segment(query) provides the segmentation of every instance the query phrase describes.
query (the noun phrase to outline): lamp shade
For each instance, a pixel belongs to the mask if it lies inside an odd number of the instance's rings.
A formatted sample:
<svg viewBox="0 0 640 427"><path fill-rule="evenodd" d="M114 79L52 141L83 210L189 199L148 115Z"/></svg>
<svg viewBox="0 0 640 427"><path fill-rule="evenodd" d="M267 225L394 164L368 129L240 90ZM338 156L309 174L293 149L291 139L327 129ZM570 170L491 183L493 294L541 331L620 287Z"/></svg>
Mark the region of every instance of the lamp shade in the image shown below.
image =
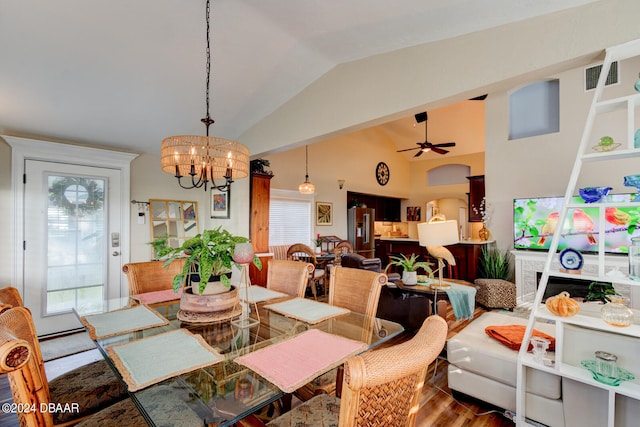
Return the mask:
<svg viewBox="0 0 640 427"><path fill-rule="evenodd" d="M458 243L459 239L457 221L453 220L448 220L446 221L438 221L427 223L422 223L418 224L419 245L424 247L433 246L443 246Z"/></svg>

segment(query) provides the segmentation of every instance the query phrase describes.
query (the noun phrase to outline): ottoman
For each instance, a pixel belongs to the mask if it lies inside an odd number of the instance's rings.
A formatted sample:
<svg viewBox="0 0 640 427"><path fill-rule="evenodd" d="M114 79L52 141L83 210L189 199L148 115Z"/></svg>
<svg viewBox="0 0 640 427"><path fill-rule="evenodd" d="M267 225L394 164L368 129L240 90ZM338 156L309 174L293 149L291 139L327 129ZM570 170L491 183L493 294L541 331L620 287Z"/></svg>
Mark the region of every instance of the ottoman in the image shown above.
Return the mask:
<svg viewBox="0 0 640 427"><path fill-rule="evenodd" d="M516 307L516 286L514 283L500 279L483 279L475 279L474 283L477 289L476 298L476 302L485 307L492 308L506 308L511 309Z"/></svg>

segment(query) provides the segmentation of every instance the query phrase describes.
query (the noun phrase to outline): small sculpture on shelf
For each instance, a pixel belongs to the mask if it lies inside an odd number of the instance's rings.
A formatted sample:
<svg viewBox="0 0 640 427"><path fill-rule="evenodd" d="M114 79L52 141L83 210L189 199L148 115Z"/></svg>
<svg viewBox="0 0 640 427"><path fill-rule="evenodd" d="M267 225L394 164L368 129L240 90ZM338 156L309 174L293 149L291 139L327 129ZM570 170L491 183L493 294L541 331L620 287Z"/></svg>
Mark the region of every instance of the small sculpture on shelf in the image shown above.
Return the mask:
<svg viewBox="0 0 640 427"><path fill-rule="evenodd" d="M624 186L635 187L638 191L638 192L633 200L630 201L635 202L639 202L640 200L640 174L636 174L638 175L629 175L624 177Z"/></svg>
<svg viewBox="0 0 640 427"><path fill-rule="evenodd" d="M620 143L616 143L612 137L608 136L604 136L599 139L598 144L592 147L595 151L602 152L606 152L613 151L621 145Z"/></svg>
<svg viewBox="0 0 640 427"><path fill-rule="evenodd" d="M579 196L583 199L585 203L595 203L601 200L602 198L607 196L612 189L612 187L587 187L579 189Z"/></svg>

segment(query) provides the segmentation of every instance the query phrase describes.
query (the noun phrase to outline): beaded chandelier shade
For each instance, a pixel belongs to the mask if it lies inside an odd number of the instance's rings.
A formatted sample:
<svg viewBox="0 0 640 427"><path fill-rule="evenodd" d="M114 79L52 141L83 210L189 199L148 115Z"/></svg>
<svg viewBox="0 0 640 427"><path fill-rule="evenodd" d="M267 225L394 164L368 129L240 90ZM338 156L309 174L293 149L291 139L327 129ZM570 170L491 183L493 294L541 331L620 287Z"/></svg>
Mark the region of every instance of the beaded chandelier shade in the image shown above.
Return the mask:
<svg viewBox="0 0 640 427"><path fill-rule="evenodd" d="M221 179L229 177L233 180L247 177L249 173L249 149L239 142L216 137L187 135L173 136L164 139L162 144L161 161L162 171L179 176L188 176L193 173L198 177L205 177L209 179Z"/></svg>
<svg viewBox="0 0 640 427"><path fill-rule="evenodd" d="M220 191L228 191L233 180L247 177L249 173L249 149L239 142L217 137L209 136L209 128L214 122L209 113L210 99L209 100L211 65L210 32L210 0L206 1L206 117L200 120L206 125L206 136L189 135L169 136L162 141L161 160L161 167L164 172L173 174L182 188L189 189L203 187L206 192L208 184ZM225 183L219 186L215 183L214 179L224 179ZM190 183L183 184L181 180L184 177L190 178Z"/></svg>

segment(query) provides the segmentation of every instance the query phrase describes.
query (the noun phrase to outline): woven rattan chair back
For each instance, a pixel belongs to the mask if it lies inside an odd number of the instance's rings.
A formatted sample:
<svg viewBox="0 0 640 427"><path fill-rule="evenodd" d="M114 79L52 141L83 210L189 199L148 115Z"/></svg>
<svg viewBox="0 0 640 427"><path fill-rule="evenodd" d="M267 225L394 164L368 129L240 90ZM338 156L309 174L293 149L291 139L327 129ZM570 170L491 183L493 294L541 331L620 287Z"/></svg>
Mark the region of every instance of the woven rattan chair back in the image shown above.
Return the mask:
<svg viewBox="0 0 640 427"><path fill-rule="evenodd" d="M332 270L330 279L329 294L329 304L348 309L369 316L375 316L376 314L381 290L387 281L387 275L366 270L343 267L337 267Z"/></svg>
<svg viewBox="0 0 640 427"><path fill-rule="evenodd" d="M155 261L131 263L125 264L122 269L127 276L129 285L129 291L130 295L135 295L149 292L172 289L174 276L182 271L184 260L176 260L166 267L164 267L164 261Z"/></svg>
<svg viewBox="0 0 640 427"><path fill-rule="evenodd" d="M343 254L350 254L354 253L353 245L349 241L343 240L336 244L333 250L335 257L333 264L335 266L341 266L341 258Z"/></svg>
<svg viewBox="0 0 640 427"><path fill-rule="evenodd" d="M308 285L311 289L313 297L317 300L317 294L316 285L318 285L325 282L325 271L323 270L317 269L318 265L317 259L314 250L308 245L298 243L290 246L287 252L287 260L300 261L307 263L311 263L314 267L314 272L309 275Z"/></svg>
<svg viewBox="0 0 640 427"><path fill-rule="evenodd" d="M14 307L23 306L23 302L18 290L16 288L9 286L0 289L0 313L9 308Z"/></svg>
<svg viewBox="0 0 640 427"><path fill-rule="evenodd" d="M49 388L44 369L44 363L37 340L37 336L30 312L24 307L13 307L0 314L0 373L6 373L9 377L14 403L26 408L34 407L39 409L32 411L18 411L19 425L30 426L53 426L52 412L40 411L41 404L47 406L50 400Z"/></svg>
<svg viewBox="0 0 640 427"><path fill-rule="evenodd" d="M400 427L414 426L422 388L429 364L436 359L444 347L448 328L446 321L441 316L431 316L426 319L418 333L409 341L390 347L365 353L348 359L345 366L339 422L339 426Z"/></svg>
<svg viewBox="0 0 640 427"><path fill-rule="evenodd" d="M287 252L287 259L289 260L310 262L315 265L317 264L316 256L314 250L309 246L301 243L297 243L290 246Z"/></svg>
<svg viewBox="0 0 640 427"><path fill-rule="evenodd" d="M296 297L304 298L305 291L309 280L310 275L312 275L315 268L313 264L289 260L275 260L273 259L268 261L267 282L266 287L275 291L281 292Z"/></svg>

